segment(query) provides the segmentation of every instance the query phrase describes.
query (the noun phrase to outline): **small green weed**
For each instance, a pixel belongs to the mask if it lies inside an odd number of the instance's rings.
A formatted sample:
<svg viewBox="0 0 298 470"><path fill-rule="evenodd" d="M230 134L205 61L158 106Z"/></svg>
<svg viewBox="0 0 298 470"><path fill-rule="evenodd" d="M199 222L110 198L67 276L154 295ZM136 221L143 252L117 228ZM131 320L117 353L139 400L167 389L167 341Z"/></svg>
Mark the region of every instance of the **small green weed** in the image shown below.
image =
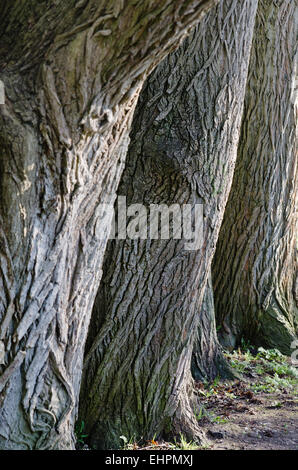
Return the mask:
<svg viewBox="0 0 298 470"><path fill-rule="evenodd" d="M219 424L224 424L229 422L229 420L220 416L215 416L217 417L212 418L212 422Z"/></svg>
<svg viewBox="0 0 298 470"><path fill-rule="evenodd" d="M84 431L85 425L84 421L81 421L81 423L77 423L75 427L75 435L78 443L80 447L81 446L85 445L85 440L88 436L88 434L85 434Z"/></svg>
<svg viewBox="0 0 298 470"><path fill-rule="evenodd" d="M180 434L180 443L176 443L177 448L181 450L198 450L200 447L194 442L193 441L189 442L186 439L183 434Z"/></svg>

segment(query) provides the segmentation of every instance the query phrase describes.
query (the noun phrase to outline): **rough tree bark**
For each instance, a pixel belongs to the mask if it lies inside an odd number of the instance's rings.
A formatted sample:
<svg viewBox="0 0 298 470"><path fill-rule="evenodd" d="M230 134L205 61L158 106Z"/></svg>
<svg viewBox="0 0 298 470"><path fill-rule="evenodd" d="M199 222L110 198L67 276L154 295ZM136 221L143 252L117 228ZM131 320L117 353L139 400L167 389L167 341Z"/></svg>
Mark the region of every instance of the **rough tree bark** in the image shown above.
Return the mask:
<svg viewBox="0 0 298 470"><path fill-rule="evenodd" d="M211 273L210 271L204 294L203 301L201 307L198 307L200 314L199 326L197 330L197 334L195 338L194 343L191 365L191 370L193 378L197 381L202 381L207 380L209 383L219 376L222 379L232 379L238 377L238 374L231 367L228 362L224 357L222 349L217 336L213 289L212 282Z"/></svg>
<svg viewBox="0 0 298 470"><path fill-rule="evenodd" d="M0 6L0 78L5 84L6 104L0 106L0 255L1 259L0 282L0 449L74 448L73 425L76 413L84 344L93 304L101 275L101 267L110 221L104 218L99 203L113 202L127 149L130 123L136 101L143 82L150 71L170 51L177 47L179 41L216 0L136 0L128 3L121 0L40 1L2 0Z"/></svg>
<svg viewBox="0 0 298 470"><path fill-rule="evenodd" d="M295 101L295 66L297 62L297 20L295 16L298 2L290 0L260 0L258 9L245 103L244 115L234 179L217 247L213 270L215 304L220 339L225 347L232 348L238 345L242 337L256 345L276 348L289 355L297 328L297 270L297 251L295 246L297 231L297 161L297 100Z"/></svg>
<svg viewBox="0 0 298 470"><path fill-rule="evenodd" d="M229 0L221 3L217 10L211 11L178 51L170 55L150 76L142 92L134 118L126 167L117 194L127 197L127 204L137 203L149 208L151 204L204 204L204 241L202 249L190 251L184 249L184 240L127 239L110 241L105 257L103 277L95 304L87 342L80 400L80 419L84 420L91 445L97 448L114 448L120 445L120 436L152 438L154 434L168 436L182 433L192 439L204 439L193 414L194 400L190 367L194 337L200 320L198 314L231 182L236 155L255 12L257 4L255 0L243 2ZM209 337L209 330L202 333Z"/></svg>

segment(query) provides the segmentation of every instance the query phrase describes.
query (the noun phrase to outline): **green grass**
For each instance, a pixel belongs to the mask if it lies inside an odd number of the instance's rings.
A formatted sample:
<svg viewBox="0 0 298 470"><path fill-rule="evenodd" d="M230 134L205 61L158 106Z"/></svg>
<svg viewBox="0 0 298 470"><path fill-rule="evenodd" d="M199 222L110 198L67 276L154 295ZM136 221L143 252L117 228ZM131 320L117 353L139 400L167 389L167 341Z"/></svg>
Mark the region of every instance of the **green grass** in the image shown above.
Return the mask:
<svg viewBox="0 0 298 470"><path fill-rule="evenodd" d="M134 450L137 445L136 440L134 437L130 437L129 440L126 436L122 435L118 437L120 438L120 439L123 443L121 450Z"/></svg>
<svg viewBox="0 0 298 470"><path fill-rule="evenodd" d="M277 393L285 390L290 391L294 396L298 396L297 383L297 379L293 379L288 377L280 378L277 373L272 377L267 375L264 379L264 382L257 383L255 384L251 384L251 387L254 392Z"/></svg>
<svg viewBox="0 0 298 470"><path fill-rule="evenodd" d="M277 349L265 350L263 347L258 349L257 354L253 355L250 351L249 347L246 347L244 351L239 350L232 353L227 353L226 355L232 367L242 374L251 374L255 377L255 381L251 383L251 387L254 392L273 393L282 392L286 390L291 392L295 397L298 393L298 370L290 365L288 358L280 353Z"/></svg>
<svg viewBox="0 0 298 470"><path fill-rule="evenodd" d="M180 443L176 444L177 447L176 448L180 450L196 450L200 449L200 446L194 442L193 441L189 442L186 439L183 435L184 434L180 434Z"/></svg>
<svg viewBox="0 0 298 470"><path fill-rule="evenodd" d="M196 410L195 409L194 414L196 418L198 422L199 421L204 418L205 414L204 410L202 407L198 410Z"/></svg>
<svg viewBox="0 0 298 470"><path fill-rule="evenodd" d="M213 423L222 424L228 423L230 421L226 418L224 418L220 416L211 416L211 420Z"/></svg>
<svg viewBox="0 0 298 470"><path fill-rule="evenodd" d="M84 446L85 444L85 440L88 436L88 435L84 433L85 424L84 421L79 422L81 423L76 423L75 428L75 434L78 446Z"/></svg>
<svg viewBox="0 0 298 470"><path fill-rule="evenodd" d="M128 439L128 438L124 436L120 436L120 438L123 442L122 450L137 450L141 449L146 450L203 450L208 448L208 446L202 446L193 441L188 441L182 433L181 433L178 441L172 442L156 441L156 436L151 440L142 443L138 443L132 438Z"/></svg>

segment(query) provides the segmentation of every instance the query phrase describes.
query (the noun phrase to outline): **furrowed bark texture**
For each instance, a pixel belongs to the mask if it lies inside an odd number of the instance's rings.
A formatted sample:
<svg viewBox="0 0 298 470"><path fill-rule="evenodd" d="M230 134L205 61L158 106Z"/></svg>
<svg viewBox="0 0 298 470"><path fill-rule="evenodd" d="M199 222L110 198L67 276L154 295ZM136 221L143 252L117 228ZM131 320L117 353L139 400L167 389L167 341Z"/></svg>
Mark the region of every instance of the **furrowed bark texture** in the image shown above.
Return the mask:
<svg viewBox="0 0 298 470"><path fill-rule="evenodd" d="M141 203L149 210L151 204L204 204L204 240L202 250L186 251L183 240L110 240L105 257L103 278L97 297L88 335L80 400L79 419L84 420L91 445L97 448L114 448L121 444L120 436L140 438L152 438L154 434L167 436L182 433L193 439L203 439L193 413L194 401L190 368L193 343L200 319L198 314L229 190L235 162L254 19L257 1L230 1L221 3L218 9L211 11L178 51L170 55L151 75L144 88L135 114L127 163L117 194L127 196L127 204Z"/></svg>
<svg viewBox="0 0 298 470"><path fill-rule="evenodd" d="M84 345L93 304L100 280L103 256L111 221L104 217L100 203L113 203L128 144L130 124L139 91L147 75L165 55L176 47L182 37L216 1L140 0L125 2L121 0L39 1L3 1L0 6L0 79L5 83L6 105L0 105L0 257L0 449L68 449L74 446L73 426L80 383Z"/></svg>
<svg viewBox="0 0 298 470"><path fill-rule="evenodd" d="M295 71L297 44L297 2L284 0L274 2L263 0L259 2L245 102L244 115L234 179L218 243L213 269L215 304L220 339L225 347L232 348L238 345L243 336L255 345L278 349L285 354L291 354L290 346L297 330L297 251L295 247L297 230L297 99L295 103Z"/></svg>
<svg viewBox="0 0 298 470"><path fill-rule="evenodd" d="M211 275L210 272L205 290L202 305L200 309L199 308L200 314L199 326L197 330L197 335L194 341L194 345L191 364L191 370L193 378L197 381L208 380L209 382L218 377L225 379L232 379L238 376L228 363L224 356L217 337L214 303L213 290Z"/></svg>

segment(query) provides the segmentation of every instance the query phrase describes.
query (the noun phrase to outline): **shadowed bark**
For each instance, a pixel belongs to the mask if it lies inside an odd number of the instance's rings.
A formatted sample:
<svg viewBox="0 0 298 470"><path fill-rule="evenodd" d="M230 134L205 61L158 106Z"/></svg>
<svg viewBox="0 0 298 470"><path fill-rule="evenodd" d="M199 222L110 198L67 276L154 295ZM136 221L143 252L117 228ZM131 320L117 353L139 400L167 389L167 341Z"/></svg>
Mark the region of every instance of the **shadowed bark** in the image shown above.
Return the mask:
<svg viewBox="0 0 298 470"><path fill-rule="evenodd" d="M190 369L193 344L198 326L206 327L199 314L209 270L232 178L237 148L251 41L257 1L243 2L229 0L210 12L179 50L168 57L147 80L135 113L127 162L118 193L127 197L127 204L140 203L149 209L151 204L204 204L204 220L203 245L200 250L186 251L184 240L127 239L110 241L105 256L104 273L94 308L88 336L80 402L80 419L84 420L91 445L97 448L114 448L120 446L120 436L149 439L156 435L168 437L182 433L191 439L204 442L193 412L197 402L192 394L192 381ZM209 337L209 331L204 331L204 336Z"/></svg>
<svg viewBox="0 0 298 470"><path fill-rule="evenodd" d="M113 203L128 145L130 124L139 91L147 75L166 54L178 46L180 40L215 1L175 0L140 0L125 3L121 0L40 1L2 0L0 6L0 78L5 85L6 101L0 108L0 258L0 449L68 449L74 447L73 424L76 414L84 345L93 304L100 280L102 261L110 225L102 211L101 203Z"/></svg>
<svg viewBox="0 0 298 470"><path fill-rule="evenodd" d="M192 376L197 381L201 381L205 380L212 381L216 378L219 377L223 379L232 379L239 376L228 363L223 354L222 349L219 343L217 336L214 305L213 291L211 275L209 275L204 294L202 305L199 311L200 317L199 325L194 343L191 366Z"/></svg>
<svg viewBox="0 0 298 470"><path fill-rule="evenodd" d="M295 104L295 67L297 63L297 21L295 17L298 2L290 0L260 0L258 9L245 103L243 121L234 179L217 247L213 270L215 305L218 324L222 326L219 332L221 343L229 349L239 345L242 337L258 346L277 348L284 354L290 354L297 327L297 259L296 238L297 232L297 142L297 100Z"/></svg>

